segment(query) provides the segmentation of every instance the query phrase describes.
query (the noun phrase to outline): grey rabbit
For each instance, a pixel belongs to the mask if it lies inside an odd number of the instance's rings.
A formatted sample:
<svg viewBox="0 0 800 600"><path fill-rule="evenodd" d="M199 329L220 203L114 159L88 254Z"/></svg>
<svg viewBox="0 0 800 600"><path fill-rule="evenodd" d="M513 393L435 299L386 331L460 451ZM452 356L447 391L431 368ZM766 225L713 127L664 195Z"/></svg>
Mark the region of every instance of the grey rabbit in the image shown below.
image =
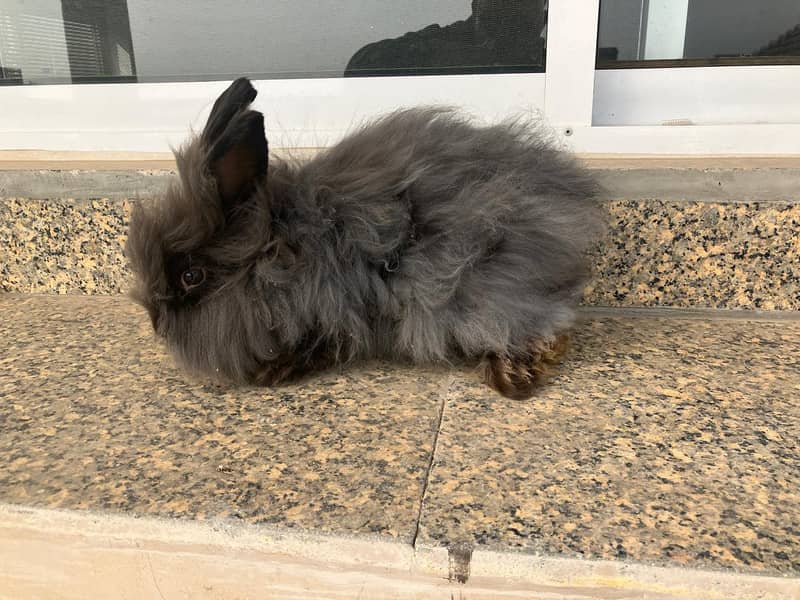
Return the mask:
<svg viewBox="0 0 800 600"><path fill-rule="evenodd" d="M138 282L131 296L148 310L153 326L182 366L190 371L241 384L275 385L317 369L375 357L417 364L470 360L483 366L487 383L509 398L528 398L562 354L589 271L585 253L601 228L595 180L570 155L555 148L537 128L520 122L478 127L452 109L427 107L399 110L366 125L304 163L269 158L263 115L249 108L257 93L247 78L237 79L215 102L203 131L175 153L179 173L162 198L135 202L125 251Z"/></svg>

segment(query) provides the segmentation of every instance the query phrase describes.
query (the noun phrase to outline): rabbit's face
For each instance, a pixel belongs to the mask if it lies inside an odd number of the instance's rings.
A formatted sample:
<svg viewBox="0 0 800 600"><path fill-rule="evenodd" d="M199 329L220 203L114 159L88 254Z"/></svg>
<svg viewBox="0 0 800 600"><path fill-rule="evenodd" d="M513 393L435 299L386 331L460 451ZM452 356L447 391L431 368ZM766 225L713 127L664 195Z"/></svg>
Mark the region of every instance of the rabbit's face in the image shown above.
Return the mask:
<svg viewBox="0 0 800 600"><path fill-rule="evenodd" d="M209 186L208 194L198 194L197 185L187 189L186 185L173 183L162 198L144 200L136 203L133 208L126 247L126 253L137 279L136 286L131 293L135 300L146 308L156 333L168 339L174 336L179 315L213 301L222 292L226 270L209 255L224 233L224 216L212 208L219 203L214 196L213 186ZM190 146L180 153L192 152Z"/></svg>
<svg viewBox="0 0 800 600"><path fill-rule="evenodd" d="M237 80L216 102L203 132L176 153L179 181L173 182L163 197L135 203L131 218L126 253L137 280L131 296L147 309L155 332L164 338L181 363L195 371L209 373L240 381L251 380L261 364L276 358L279 346L274 337L268 308L252 300L259 295L252 287L250 273L254 264L270 252L269 196L266 189L267 171L267 148L262 115L248 108L256 93L247 80Z"/></svg>

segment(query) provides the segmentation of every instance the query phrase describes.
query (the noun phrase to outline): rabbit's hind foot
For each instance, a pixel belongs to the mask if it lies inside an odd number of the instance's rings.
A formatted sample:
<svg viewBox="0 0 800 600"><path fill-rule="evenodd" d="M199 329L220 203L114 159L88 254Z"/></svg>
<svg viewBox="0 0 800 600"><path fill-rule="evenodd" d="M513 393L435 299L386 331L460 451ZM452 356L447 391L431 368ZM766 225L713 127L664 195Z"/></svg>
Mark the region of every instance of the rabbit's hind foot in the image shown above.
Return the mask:
<svg viewBox="0 0 800 600"><path fill-rule="evenodd" d="M487 355L485 362L485 379L487 384L506 397L522 400L530 398L534 393L537 387L547 379L553 372L555 366L561 362L569 346L569 334L562 334L551 338L532 338L528 343L526 352L512 354L506 353L502 354L494 353Z"/></svg>

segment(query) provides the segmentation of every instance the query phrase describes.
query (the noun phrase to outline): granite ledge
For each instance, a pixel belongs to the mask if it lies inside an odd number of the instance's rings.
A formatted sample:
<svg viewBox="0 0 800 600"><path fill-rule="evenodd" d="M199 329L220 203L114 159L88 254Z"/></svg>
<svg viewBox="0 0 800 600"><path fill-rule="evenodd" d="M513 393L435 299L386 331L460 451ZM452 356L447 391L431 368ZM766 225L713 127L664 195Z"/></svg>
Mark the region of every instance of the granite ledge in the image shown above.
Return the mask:
<svg viewBox="0 0 800 600"><path fill-rule="evenodd" d="M7 458L0 470L0 503L201 520L223 520L333 533L376 534L430 548L469 544L481 549L731 570L798 577L800 564L789 549L800 547L800 423L799 320L763 321L597 314L578 326L571 354L554 379L530 403L505 400L481 385L473 369L407 369L376 363L316 376L301 384L273 390L233 390L189 380L174 367L150 334L146 316L122 297L0 294L0 449ZM434 438L438 440L429 477Z"/></svg>
<svg viewBox="0 0 800 600"><path fill-rule="evenodd" d="M585 303L592 306L665 307L795 311L800 309L800 203L720 203L622 199L604 202L608 230L605 238L590 252L595 274L586 291ZM122 253L132 201L107 199L84 200L0 198L0 246L6 255L0 258L0 292L118 294L130 286L130 276Z"/></svg>

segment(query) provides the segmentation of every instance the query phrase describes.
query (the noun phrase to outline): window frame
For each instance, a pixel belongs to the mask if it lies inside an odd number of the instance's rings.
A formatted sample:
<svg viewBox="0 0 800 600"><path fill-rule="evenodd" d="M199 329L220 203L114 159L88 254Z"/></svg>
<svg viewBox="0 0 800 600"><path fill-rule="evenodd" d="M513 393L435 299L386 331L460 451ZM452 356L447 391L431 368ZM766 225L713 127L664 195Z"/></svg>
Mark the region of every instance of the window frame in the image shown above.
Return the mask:
<svg viewBox="0 0 800 600"><path fill-rule="evenodd" d="M600 0L551 0L548 10L546 73L310 79L259 80L254 82L260 93L255 105L265 113L272 148L309 148L329 145L364 119L399 107L420 104L458 105L479 119L490 122L522 114L540 113L564 145L581 154L646 155L800 155L800 117L786 109L778 122L754 123L746 111L737 112L740 122L714 123L705 118L720 101L714 94L705 100L690 92L698 79L709 78L732 92L745 94L751 106L775 107L782 89L787 107L800 89L800 65L733 67L692 67L655 71L651 69L596 69L596 51ZM0 86L0 149L124 151L164 152L181 143L190 127L200 129L214 99L229 82L207 82ZM671 90L669 111L663 111L666 89ZM673 120L678 113L683 124L662 122ZM629 116L628 120L610 117L620 113ZM769 84L759 93L759 84ZM661 77L662 85L651 85Z"/></svg>
<svg viewBox="0 0 800 600"><path fill-rule="evenodd" d="M229 81L73 85L45 85L0 87L0 100L5 110L0 111L0 149L72 150L165 152L182 143L190 129L200 131L217 96L229 85ZM311 148L329 145L363 120L405 106L420 104L457 105L480 119L492 121L514 114L535 112L544 104L545 76L542 72L521 74L459 75L412 77L283 79L252 81L259 92L253 106L265 114L265 125L272 148Z"/></svg>

